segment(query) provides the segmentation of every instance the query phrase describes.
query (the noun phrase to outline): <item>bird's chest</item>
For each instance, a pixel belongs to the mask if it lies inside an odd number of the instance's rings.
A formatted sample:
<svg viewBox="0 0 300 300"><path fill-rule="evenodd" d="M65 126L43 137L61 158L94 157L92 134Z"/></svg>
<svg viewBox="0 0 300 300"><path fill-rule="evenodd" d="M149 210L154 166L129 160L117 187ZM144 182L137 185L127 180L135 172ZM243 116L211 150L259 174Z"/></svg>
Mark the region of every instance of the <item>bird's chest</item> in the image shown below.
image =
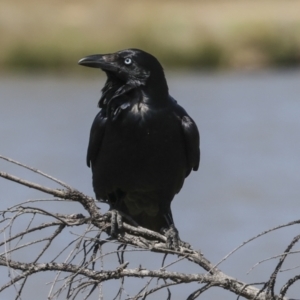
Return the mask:
<svg viewBox="0 0 300 300"><path fill-rule="evenodd" d="M122 166L122 169L139 174L145 169L154 175L160 170L170 169L178 160L182 160L183 146L183 139L179 120L175 116L172 112L164 110L156 111L143 107L138 109L134 107L132 109L125 112L114 122L108 122L105 134L101 147L100 161L103 169L110 168L115 165L116 172L120 172L119 166Z"/></svg>
<svg viewBox="0 0 300 300"><path fill-rule="evenodd" d="M143 189L150 190L155 187L166 184L170 181L169 174L173 175L177 185L177 179L182 176L185 163L185 151L180 120L170 110L154 110L144 107L137 108L133 107L131 110L125 111L121 114L116 121L108 121L105 133L97 163L98 163L101 174L101 180L111 182L125 190L130 189Z"/></svg>
<svg viewBox="0 0 300 300"><path fill-rule="evenodd" d="M144 104L136 104L129 110L123 112L115 122L110 122L107 129L109 138L113 140L121 147L123 146L127 149L131 147L135 148L139 151L143 150L143 147L148 147L157 149L161 147L180 136L180 123L172 112L165 110L154 110Z"/></svg>

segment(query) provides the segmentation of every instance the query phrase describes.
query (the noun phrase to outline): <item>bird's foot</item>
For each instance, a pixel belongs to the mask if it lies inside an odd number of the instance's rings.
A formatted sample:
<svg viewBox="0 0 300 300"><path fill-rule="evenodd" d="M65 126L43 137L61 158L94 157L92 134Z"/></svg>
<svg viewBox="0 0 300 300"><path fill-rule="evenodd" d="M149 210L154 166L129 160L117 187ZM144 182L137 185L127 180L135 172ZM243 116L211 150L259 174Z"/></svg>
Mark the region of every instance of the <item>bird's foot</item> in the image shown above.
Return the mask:
<svg viewBox="0 0 300 300"><path fill-rule="evenodd" d="M139 225L138 223L134 221L132 217L124 213L119 211L116 209L112 209L110 210L104 214L104 218L105 217L111 221L111 233L110 231L111 236L116 237L118 234L123 228L123 220L126 220L127 223L137 227Z"/></svg>
<svg viewBox="0 0 300 300"><path fill-rule="evenodd" d="M120 232L122 230L123 226L123 220L122 216L117 210L113 209L105 213L105 217L106 217L110 218L111 222L111 230L110 232L111 236L116 237L119 231Z"/></svg>
<svg viewBox="0 0 300 300"><path fill-rule="evenodd" d="M165 228L162 230L164 235L166 236L167 240L166 242L167 248L177 250L179 250L179 242L180 240L178 231L174 225L172 224L169 228Z"/></svg>
<svg viewBox="0 0 300 300"><path fill-rule="evenodd" d="M178 231L174 225L173 224L168 228L166 228L162 229L163 233L166 237L167 239L166 244L167 248L172 249L178 251L180 251L180 247L190 248L191 247L190 244L187 243L180 240Z"/></svg>

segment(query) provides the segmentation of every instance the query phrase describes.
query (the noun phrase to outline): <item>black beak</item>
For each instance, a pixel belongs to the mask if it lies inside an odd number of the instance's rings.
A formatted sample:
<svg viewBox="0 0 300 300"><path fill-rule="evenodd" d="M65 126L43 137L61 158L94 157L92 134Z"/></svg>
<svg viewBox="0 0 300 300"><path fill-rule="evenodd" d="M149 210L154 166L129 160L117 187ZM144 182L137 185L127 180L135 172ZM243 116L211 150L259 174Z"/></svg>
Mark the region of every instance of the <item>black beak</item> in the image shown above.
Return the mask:
<svg viewBox="0 0 300 300"><path fill-rule="evenodd" d="M116 63L114 54L107 54L103 55L99 54L94 54L96 55L90 55L83 58L78 61L78 64L84 66L95 68L99 68L103 70L104 71L109 71L116 72L118 68Z"/></svg>

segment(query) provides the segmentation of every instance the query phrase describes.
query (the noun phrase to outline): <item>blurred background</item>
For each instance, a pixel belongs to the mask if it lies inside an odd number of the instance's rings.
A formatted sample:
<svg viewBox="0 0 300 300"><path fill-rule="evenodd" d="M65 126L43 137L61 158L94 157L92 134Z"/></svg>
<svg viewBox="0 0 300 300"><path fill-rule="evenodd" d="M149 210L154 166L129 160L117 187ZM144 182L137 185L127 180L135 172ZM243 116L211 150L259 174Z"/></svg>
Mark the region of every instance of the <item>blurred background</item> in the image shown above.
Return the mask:
<svg viewBox="0 0 300 300"><path fill-rule="evenodd" d="M140 48L155 55L163 64L171 93L196 121L201 133L201 149L202 153L200 169L188 177L182 190L174 199L172 209L181 238L201 250L208 259L216 263L242 242L267 229L299 219L300 166L300 1L221 1L134 1L98 0L74 1L0 0L0 34L1 40L0 65L0 153L43 171L64 181L92 197L91 171L84 164L91 122L98 111L97 103L106 77L100 70L79 67L76 61L89 54L114 52L126 48ZM270 234L245 246L220 266L223 271L248 283L266 281L275 267L276 259L261 264L248 275L247 272L256 262L282 253L293 237L299 233L299 228L295 225ZM0 210L29 199L50 198L42 194L0 178ZM27 283L22 299L47 299L49 288L45 283L53 280L54 274L40 274ZM0 159L0 170L52 187L56 185ZM151 268L159 268L163 256L135 253L128 268L134 268L141 265ZM42 205L53 212L78 213L84 211L77 203L57 203ZM233 294L215 287L207 292L199 299L234 299ZM172 299L186 299L193 290L186 284L173 289ZM113 299L119 283L112 282L104 284L104 299ZM280 274L276 291L290 278L300 272L298 268ZM172 267L172 271L203 272L198 268L186 264ZM300 266L300 257L295 255L287 260L284 269ZM6 269L0 268L0 286L11 280ZM15 288L2 291L1 299L15 299ZM126 289L132 297L141 287L135 280ZM12 258L32 262L28 249ZM296 283L289 293L290 297L299 298L300 285ZM148 299L166 299L166 292L162 293ZM16 230L24 228L29 220L16 224ZM112 256L106 268L111 270L116 258ZM100 205L105 212L108 206ZM40 261L47 261L46 255ZM194 290L200 286L193 284Z"/></svg>
<svg viewBox="0 0 300 300"><path fill-rule="evenodd" d="M205 68L218 69L222 68L249 69L276 66L290 66L299 65L300 61L299 51L300 47L300 1L190 1L174 1L170 0L156 1L118 1L100 0L44 1L32 0L24 2L13 0L1 0L0 25L1 42L0 65L2 70L45 70L64 70L68 72L79 70L73 62L86 53L109 52L130 47L146 49L158 56L164 65L170 67L182 67L194 69Z"/></svg>

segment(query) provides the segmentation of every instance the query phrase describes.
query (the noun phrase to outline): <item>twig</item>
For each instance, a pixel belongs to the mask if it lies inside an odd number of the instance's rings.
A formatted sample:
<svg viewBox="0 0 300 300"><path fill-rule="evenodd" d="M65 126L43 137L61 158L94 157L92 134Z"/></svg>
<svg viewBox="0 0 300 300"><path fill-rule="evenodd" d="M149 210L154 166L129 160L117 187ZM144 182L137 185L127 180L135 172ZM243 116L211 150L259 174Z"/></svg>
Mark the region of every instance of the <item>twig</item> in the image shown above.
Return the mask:
<svg viewBox="0 0 300 300"><path fill-rule="evenodd" d="M292 254L296 254L300 253L300 250L296 251L291 251L288 253L283 253L267 258L260 261L256 263L248 270L246 274L250 274L253 270L255 268L262 263L263 263L270 260L275 259L279 257L281 257ZM287 270L291 270L300 267L298 266L293 268L287 269ZM280 272L287 271L285 270L279 270Z"/></svg>
<svg viewBox="0 0 300 300"><path fill-rule="evenodd" d="M285 295L291 285L295 283L296 281L300 280L300 275L298 275L294 277L288 280L288 281L281 289L279 293L280 297L281 300Z"/></svg>
<svg viewBox="0 0 300 300"><path fill-rule="evenodd" d="M188 296L187 300L193 300L197 298L199 296L205 291L214 286L214 284L209 283L204 286L198 289Z"/></svg>
<svg viewBox="0 0 300 300"><path fill-rule="evenodd" d="M274 297L274 288L277 275L285 259L294 245L299 241L300 237L300 235L297 235L288 246L285 251L283 256L280 259L274 271L270 277L270 278L267 289L267 294L271 294L271 297Z"/></svg>
<svg viewBox="0 0 300 300"><path fill-rule="evenodd" d="M10 158L0 155L0 159L2 159L17 165L27 169L33 172L38 173L38 174L47 178L53 181L70 190L72 190L72 187L71 187L65 183L60 180L57 179L35 168L30 167L24 164Z"/></svg>
<svg viewBox="0 0 300 300"><path fill-rule="evenodd" d="M231 251L225 256L216 264L213 266L217 267L229 257L238 250L250 242L268 233L279 229L297 224L300 224L300 220L296 220L285 224L280 225L270 229L266 230L255 236L245 241L237 247L235 248Z"/></svg>

